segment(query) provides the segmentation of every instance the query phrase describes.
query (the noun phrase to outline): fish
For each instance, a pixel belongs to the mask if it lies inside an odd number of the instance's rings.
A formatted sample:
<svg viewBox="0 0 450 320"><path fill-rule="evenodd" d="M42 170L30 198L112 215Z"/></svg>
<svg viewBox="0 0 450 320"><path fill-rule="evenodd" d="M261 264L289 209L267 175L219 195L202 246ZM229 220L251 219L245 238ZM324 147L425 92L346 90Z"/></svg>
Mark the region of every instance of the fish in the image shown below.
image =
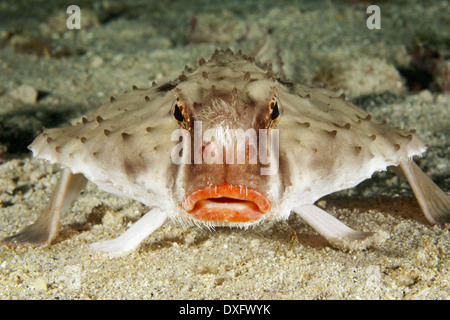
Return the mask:
<svg viewBox="0 0 450 320"><path fill-rule="evenodd" d="M375 232L352 229L314 203L328 194L354 187L377 172L396 166L407 179L427 220L432 224L450 223L450 198L414 162L413 157L423 155L427 147L416 131L390 127L334 91L296 83L274 73L268 65L259 63L251 56L228 49L216 50L208 60L200 58L195 68L188 67L174 80L144 89L135 87L121 95L111 96L110 100L75 123L59 128L44 129L29 147L35 157L61 166L61 177L50 199L35 222L15 234L4 239L3 243L14 245L24 244L48 245L57 237L61 216L76 199L89 180L105 192L141 202L150 210L117 238L96 242L90 245L91 250L116 254L125 254L134 250L152 233L169 219L185 225L246 228L271 220L279 221L287 219L292 213L296 214L334 247L350 250L365 248L373 243Z"/></svg>

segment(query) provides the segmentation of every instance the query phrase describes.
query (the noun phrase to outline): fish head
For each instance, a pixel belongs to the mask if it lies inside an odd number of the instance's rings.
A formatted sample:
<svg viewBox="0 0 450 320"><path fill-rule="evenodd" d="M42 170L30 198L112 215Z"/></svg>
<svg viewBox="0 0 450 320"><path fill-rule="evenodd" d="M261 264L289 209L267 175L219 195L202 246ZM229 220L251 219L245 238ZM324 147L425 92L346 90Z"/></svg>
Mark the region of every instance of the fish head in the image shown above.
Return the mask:
<svg viewBox="0 0 450 320"><path fill-rule="evenodd" d="M219 53L193 73L186 76L186 81L180 83L174 91L176 97L172 111L173 117L178 127L178 132L173 136L182 140L172 154L172 161L177 172L174 187L174 194L180 206L180 215L189 219L194 219L209 225L233 225L252 224L270 216L277 204L280 186L276 177L279 169L277 124L281 116L281 109L276 97L276 82L262 70L241 59L234 62L223 61L234 57Z"/></svg>

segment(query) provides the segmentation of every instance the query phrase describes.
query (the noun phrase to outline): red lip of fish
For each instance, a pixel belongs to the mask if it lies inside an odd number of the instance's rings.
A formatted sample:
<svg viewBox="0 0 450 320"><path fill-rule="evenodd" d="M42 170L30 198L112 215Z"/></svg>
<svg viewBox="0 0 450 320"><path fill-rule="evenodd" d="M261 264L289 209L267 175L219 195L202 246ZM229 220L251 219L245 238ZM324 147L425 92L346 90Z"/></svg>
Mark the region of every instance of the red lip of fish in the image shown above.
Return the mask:
<svg viewBox="0 0 450 320"><path fill-rule="evenodd" d="M187 196L183 204L183 208L196 219L205 220L219 220L231 222L245 222L254 221L260 219L264 213L270 209L271 204L267 197L261 193L251 188L244 186L234 185L227 183L220 185L210 186L200 189L194 191Z"/></svg>

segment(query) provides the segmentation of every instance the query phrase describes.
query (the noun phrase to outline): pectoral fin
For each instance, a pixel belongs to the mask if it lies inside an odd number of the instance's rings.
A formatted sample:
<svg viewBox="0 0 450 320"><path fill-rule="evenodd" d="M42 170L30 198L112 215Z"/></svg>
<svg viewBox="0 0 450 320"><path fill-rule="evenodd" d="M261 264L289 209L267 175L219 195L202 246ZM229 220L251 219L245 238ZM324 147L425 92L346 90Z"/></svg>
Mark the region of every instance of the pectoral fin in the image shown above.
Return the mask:
<svg viewBox="0 0 450 320"><path fill-rule="evenodd" d="M416 197L418 202L428 221L433 224L450 223L450 197L435 184L415 163L414 161L407 161L399 163Z"/></svg>
<svg viewBox="0 0 450 320"><path fill-rule="evenodd" d="M111 253L114 255L121 255L133 250L148 236L162 225L167 218L167 214L163 212L158 208L154 208L136 222L123 234L117 238L91 244L90 246L92 250L97 251Z"/></svg>
<svg viewBox="0 0 450 320"><path fill-rule="evenodd" d="M325 211L314 205L304 205L294 209L295 214L296 213L317 232L325 238L334 246L340 248L352 250L355 249L363 249L369 245L368 238L375 234L371 232L365 232L354 230L350 228L335 218Z"/></svg>
<svg viewBox="0 0 450 320"><path fill-rule="evenodd" d="M81 174L74 174L68 169L63 169L61 177L57 185L51 198L42 211L38 219L32 224L26 227L16 234L2 240L2 242L11 245L26 243L34 245L38 245L49 244L56 236L59 230L61 214L69 208L72 203L78 196L88 180Z"/></svg>

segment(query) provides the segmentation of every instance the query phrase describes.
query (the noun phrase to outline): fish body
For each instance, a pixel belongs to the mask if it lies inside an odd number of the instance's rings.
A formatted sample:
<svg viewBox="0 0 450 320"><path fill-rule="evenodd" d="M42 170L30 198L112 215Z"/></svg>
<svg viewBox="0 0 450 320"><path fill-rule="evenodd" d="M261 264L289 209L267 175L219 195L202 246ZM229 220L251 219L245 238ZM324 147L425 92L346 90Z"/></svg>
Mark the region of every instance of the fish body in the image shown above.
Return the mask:
<svg viewBox="0 0 450 320"><path fill-rule="evenodd" d="M352 230L313 204L327 194L353 187L376 172L399 164L408 178L427 218L434 223L449 222L449 198L411 160L413 156L420 156L426 149L425 143L414 131L391 128L341 96L331 91L291 82L275 75L250 57L227 50L215 52L209 60L200 59L195 71L188 68L176 80L146 89L137 88L116 97L76 123L62 128L45 129L30 146L35 157L55 163L64 168L62 180L55 192L55 203L60 203L57 215L51 202L43 211L41 222L9 238L6 242L50 242L55 236L60 214L71 202L85 180L89 180L107 192L139 201L153 209L119 238L94 244L93 248L100 251L122 252L131 250L167 219L211 227L220 226L245 227L269 220L286 220L292 212L297 213L318 232L336 246L353 248L366 241L373 233Z"/></svg>

